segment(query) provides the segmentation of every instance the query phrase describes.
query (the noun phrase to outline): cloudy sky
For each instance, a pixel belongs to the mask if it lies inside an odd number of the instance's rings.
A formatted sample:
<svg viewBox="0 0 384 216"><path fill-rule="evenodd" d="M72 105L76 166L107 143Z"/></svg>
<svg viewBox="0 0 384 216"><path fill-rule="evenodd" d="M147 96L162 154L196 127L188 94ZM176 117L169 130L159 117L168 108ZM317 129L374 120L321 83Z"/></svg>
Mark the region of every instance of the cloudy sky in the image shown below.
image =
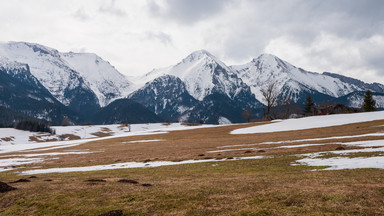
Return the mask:
<svg viewBox="0 0 384 216"><path fill-rule="evenodd" d="M110 62L122 73L128 75L144 74L155 68L168 66L176 63L195 50L205 49L229 65L236 64L243 64L263 53L271 53L299 67L316 72L330 71L358 78L368 82L384 82L384 1L379 0L236 0L59 0L5 0L0 2L0 41L24 41L43 44L63 52L71 51L78 52L93 52Z"/></svg>

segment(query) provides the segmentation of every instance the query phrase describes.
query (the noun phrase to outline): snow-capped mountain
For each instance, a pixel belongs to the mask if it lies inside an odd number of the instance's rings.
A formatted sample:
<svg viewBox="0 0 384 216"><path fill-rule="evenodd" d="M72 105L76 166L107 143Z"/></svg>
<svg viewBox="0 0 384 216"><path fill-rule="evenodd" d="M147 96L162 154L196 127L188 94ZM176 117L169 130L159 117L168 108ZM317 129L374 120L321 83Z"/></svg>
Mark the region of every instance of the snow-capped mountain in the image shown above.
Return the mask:
<svg viewBox="0 0 384 216"><path fill-rule="evenodd" d="M363 88L350 82L346 82L339 79L339 78L323 74L306 71L300 68L295 67L287 62L282 60L277 57L270 54L261 54L258 58L254 58L251 62L243 65L231 66L232 69L237 72L239 76L246 84L250 86L257 99L263 102L263 97L261 93L261 89L266 87L270 82L276 83L276 89L282 92L283 95L290 93L296 103L304 93L318 93L336 98L340 97L355 91L365 91Z"/></svg>
<svg viewBox="0 0 384 216"><path fill-rule="evenodd" d="M370 84L348 77L327 72L321 73L310 72L292 65L270 54L264 54L243 65L228 66L210 53L204 50L195 51L175 65L166 68L156 69L144 75L129 80L109 63L95 54L87 53L62 53L55 49L37 44L21 42L0 43L0 108L4 110L10 108L7 112L17 111L32 117L58 122L60 117L67 116L84 121L103 123L138 121L159 121L159 120L215 123L244 122L244 110L251 111L254 117L261 117L265 101L261 93L262 89L272 82L276 84L276 90L280 92L280 100L283 96L290 95L297 106L301 107L309 93L315 102L341 103L354 107L360 107L364 93L368 89L372 91L379 108L384 108L384 85L376 83Z"/></svg>
<svg viewBox="0 0 384 216"><path fill-rule="evenodd" d="M241 91L245 90L249 87L227 66L210 53L204 50L200 50L192 53L176 65L165 68L153 70L139 79L142 84L164 75L171 75L180 78L185 83L188 93L197 100L202 101L206 96L216 92L225 93L229 98L234 99Z"/></svg>
<svg viewBox="0 0 384 216"><path fill-rule="evenodd" d="M260 108L261 104L258 102L248 86L226 65L211 54L204 50L200 50L190 54L176 65L161 69L156 69L141 77L137 81L144 86L133 93L128 97L142 104L161 116L166 119L173 120L192 121L201 121L213 123L217 123L219 118L224 119L225 118L237 122L242 121L233 115L229 113L241 110L247 108ZM219 107L213 106L211 104L218 104L219 97L221 102L228 101ZM208 107L215 107L212 113L202 112L208 110ZM220 116L220 112L227 116Z"/></svg>
<svg viewBox="0 0 384 216"><path fill-rule="evenodd" d="M193 108L198 101L194 98L187 92L185 83L179 78L171 75L164 75L146 83L145 86L139 89L129 96L129 98L144 105L151 110L163 118L170 121L177 121L180 117Z"/></svg>
<svg viewBox="0 0 384 216"><path fill-rule="evenodd" d="M56 124L62 121L64 116L70 117L75 120L77 120L77 116L70 110L54 98L50 93L31 73L28 65L10 60L4 57L0 57L0 106L9 110L4 112L17 112L24 115L24 120L26 117L50 121ZM12 123L12 119L1 119L0 121L8 125ZM6 118L6 116L2 117Z"/></svg>
<svg viewBox="0 0 384 216"><path fill-rule="evenodd" d="M79 73L86 83L90 88L96 95L99 101L100 106L103 107L107 105L111 102L119 98L126 97L133 89L133 84L127 80L125 76L118 72L115 67L95 54L89 53L78 53L71 52L67 53L60 53L61 57L77 72Z"/></svg>
<svg viewBox="0 0 384 216"><path fill-rule="evenodd" d="M94 54L82 53L60 53L58 50L37 44L22 42L10 42L0 44L0 56L6 57L10 59L21 63L28 64L32 73L51 93L54 97L65 105L77 110L82 109L85 101L91 108L96 106L101 107L105 106L109 103L118 98L125 97L129 92L132 84L110 64Z"/></svg>

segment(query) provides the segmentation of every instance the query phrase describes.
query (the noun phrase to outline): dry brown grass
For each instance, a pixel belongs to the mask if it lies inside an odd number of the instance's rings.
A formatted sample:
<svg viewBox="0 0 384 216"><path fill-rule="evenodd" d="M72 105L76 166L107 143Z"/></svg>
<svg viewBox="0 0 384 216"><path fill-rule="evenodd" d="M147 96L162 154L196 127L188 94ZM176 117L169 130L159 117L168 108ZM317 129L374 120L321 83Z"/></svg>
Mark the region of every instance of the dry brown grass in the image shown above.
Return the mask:
<svg viewBox="0 0 384 216"><path fill-rule="evenodd" d="M48 215L52 214L63 215L96 215L115 209L122 209L126 215L384 215L384 170L368 169L311 172L312 167L289 165L297 159L293 154L333 150L341 144L327 144L337 142L383 139L383 137L363 137L338 140L315 141L328 145L286 149L266 149L264 153L256 150L247 153L240 151L213 153L207 153L221 146L245 144L253 144L255 148L262 149L284 145L293 145L311 143L307 142L264 145L258 143L266 142L353 135L382 132L384 120L347 125L290 132L238 135L230 135L229 132L235 129L264 123L256 123L172 132L165 134L116 138L92 142L61 150L90 150L96 153L81 155L65 155L55 160L48 160L43 164L28 165L26 169L37 165L43 168L75 166L83 166L121 162L153 160L166 160L173 161L189 159L199 159L207 157L217 158L258 155L270 155L275 157L257 160L229 161L140 169L126 169L90 172L39 175L29 183L21 183L11 184L19 190L0 195L0 214L7 215ZM10 182L20 178L11 172L2 172L0 176L1 181ZM136 185L119 183L118 179L131 179L141 183ZM141 143L125 143L130 141L160 139L165 141ZM91 183L84 182L88 179L103 179L107 182ZM142 187L144 183L152 184L152 187Z"/></svg>
<svg viewBox="0 0 384 216"><path fill-rule="evenodd" d="M76 140L81 139L81 137L73 134L64 134L60 135L61 139L66 140Z"/></svg>
<svg viewBox="0 0 384 216"><path fill-rule="evenodd" d="M43 139L43 136L29 136L29 141L38 142L46 142L57 141L59 140L55 138L47 139Z"/></svg>
<svg viewBox="0 0 384 216"><path fill-rule="evenodd" d="M8 142L13 141L15 137L13 136L9 136L11 137L4 137L0 139L3 141Z"/></svg>

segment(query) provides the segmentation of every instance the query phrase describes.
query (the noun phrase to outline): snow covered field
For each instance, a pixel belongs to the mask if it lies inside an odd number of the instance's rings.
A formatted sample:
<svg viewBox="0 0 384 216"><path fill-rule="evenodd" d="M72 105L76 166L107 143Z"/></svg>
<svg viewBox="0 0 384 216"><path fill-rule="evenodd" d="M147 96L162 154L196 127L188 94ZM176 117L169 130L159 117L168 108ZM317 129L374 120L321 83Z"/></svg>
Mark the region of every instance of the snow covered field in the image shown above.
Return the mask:
<svg viewBox="0 0 384 216"><path fill-rule="evenodd" d="M212 127L212 125L205 125L193 127L186 126L178 123L168 125L160 123L155 123L151 124L131 124L130 127L122 125L117 124L113 125L98 125L76 126L57 126L51 127L56 131L56 135L52 135L48 133L44 133L24 131L11 128L0 128L0 154L1 152L1 146L8 145L37 143L40 142L45 142L51 140L60 141L63 135L71 135L80 139L90 139L99 138L100 134L111 137L124 136L132 136L139 135L152 134L155 132L164 132L168 131L181 130L194 129L198 127Z"/></svg>

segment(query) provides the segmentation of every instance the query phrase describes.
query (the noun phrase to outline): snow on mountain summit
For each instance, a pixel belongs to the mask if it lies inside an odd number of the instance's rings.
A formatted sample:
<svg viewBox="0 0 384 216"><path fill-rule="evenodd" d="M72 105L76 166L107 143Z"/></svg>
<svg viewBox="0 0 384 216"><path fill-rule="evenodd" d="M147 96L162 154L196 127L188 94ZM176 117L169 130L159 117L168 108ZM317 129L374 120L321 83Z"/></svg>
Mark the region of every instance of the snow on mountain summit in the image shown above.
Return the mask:
<svg viewBox="0 0 384 216"><path fill-rule="evenodd" d="M53 96L68 107L74 101L80 98L75 95L83 96L88 95L83 100L96 103L103 107L115 99L127 96L132 87L131 83L111 65L99 57L95 54L83 53L60 53L58 50L41 45L32 43L20 42L11 42L7 43L0 43L0 56L28 65L32 74L48 89Z"/></svg>
<svg viewBox="0 0 384 216"><path fill-rule="evenodd" d="M205 50L198 50L189 55L176 65L165 68L153 70L140 78L139 81L142 85L158 77L166 75L171 75L179 78L186 84L186 88L190 95L196 99L201 101L206 96L216 91L219 91L227 95L231 98L236 97L236 92L240 91L237 88L242 85L242 81L235 75L229 67Z"/></svg>
<svg viewBox="0 0 384 216"><path fill-rule="evenodd" d="M50 91L53 96L65 105L68 105L72 102L65 96L65 92L72 90L81 85L82 83L80 76L74 70L69 67L63 59L61 59L58 51L44 46L30 43L20 42L12 42L0 44L0 56L3 56L18 62L24 63L29 65L31 73Z"/></svg>
<svg viewBox="0 0 384 216"><path fill-rule="evenodd" d="M114 100L120 98L127 96L132 90L132 83L127 80L124 75L117 71L109 62L105 61L100 57L95 54L89 53L76 53L71 52L67 53L62 53L61 55L68 63L73 69L80 73L81 76L86 82L98 98L100 105L103 107L107 105Z"/></svg>
<svg viewBox="0 0 384 216"><path fill-rule="evenodd" d="M296 67L287 62L282 60L275 56L270 54L263 54L256 58L252 59L252 61L243 65L231 66L232 69L236 71L244 82L249 85L259 101L264 101L260 91L263 88L270 82L276 82L278 90L291 92L294 95L298 95L303 91L316 91L323 94L329 95L333 97L339 97L347 94L353 91L361 91L362 89L355 85L343 82L336 78L304 70Z"/></svg>

